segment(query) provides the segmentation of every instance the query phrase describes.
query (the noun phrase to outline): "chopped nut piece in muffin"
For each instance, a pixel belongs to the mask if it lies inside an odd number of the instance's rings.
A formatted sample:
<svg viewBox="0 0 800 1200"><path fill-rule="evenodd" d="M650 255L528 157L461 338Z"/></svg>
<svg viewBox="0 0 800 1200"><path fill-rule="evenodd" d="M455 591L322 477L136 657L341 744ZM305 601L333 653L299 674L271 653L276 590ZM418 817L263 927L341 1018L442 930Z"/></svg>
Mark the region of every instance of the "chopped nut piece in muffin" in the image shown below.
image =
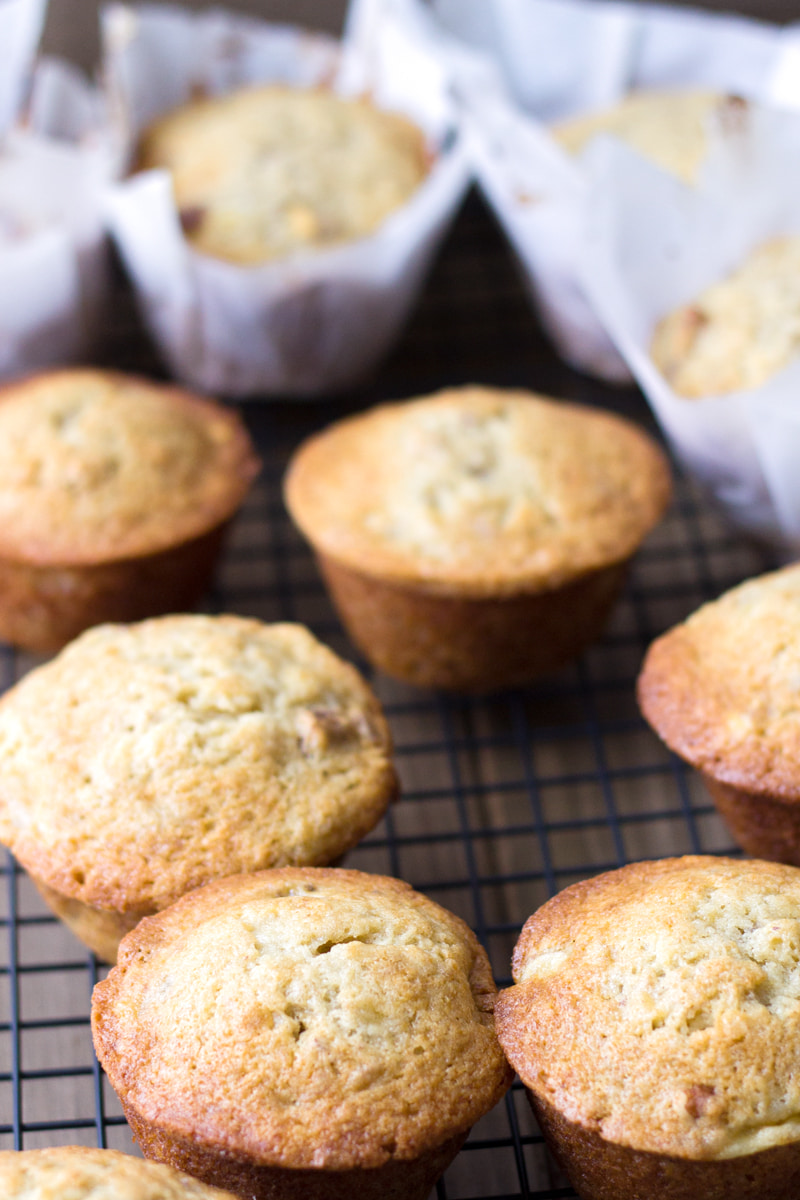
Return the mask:
<svg viewBox="0 0 800 1200"><path fill-rule="evenodd" d="M800 567L794 566L745 582L702 608L653 643L647 654L638 683L638 695L643 714L667 745L701 772L713 798L740 844L755 856L800 864Z"/></svg>
<svg viewBox="0 0 800 1200"><path fill-rule="evenodd" d="M363 100L346 99L330 91L293 89L285 86L261 86L195 100L161 117L142 133L137 168L165 167L170 171L180 217L186 236L199 251L243 265L267 261L307 248L319 248L366 236L409 199L427 173L428 162L423 133L406 118L384 111Z"/></svg>
<svg viewBox="0 0 800 1200"><path fill-rule="evenodd" d="M337 423L304 443L291 462L284 487L290 513L315 550L335 601L354 641L382 669L414 684L480 690L525 681L574 656L601 631L635 549L662 513L670 494L669 472L661 452L643 432L616 415L516 391L468 387L381 407Z"/></svg>
<svg viewBox="0 0 800 1200"><path fill-rule="evenodd" d="M496 1006L498 1033L507 1056L522 1078L549 1143L565 1165L579 1194L587 1200L663 1200L795 1198L800 1186L800 870L762 861L688 857L635 864L567 888L527 921L513 955L514 986L501 993Z"/></svg>
<svg viewBox="0 0 800 1200"><path fill-rule="evenodd" d="M69 1146L40 1150L0 1152L0 1194L6 1200L234 1200L230 1193L219 1191L169 1167L113 1151L79 1146Z"/></svg>
<svg viewBox="0 0 800 1200"><path fill-rule="evenodd" d="M756 247L737 270L661 320L655 330L651 350L652 359L678 394L693 398L761 387L800 353L800 237L782 237Z"/></svg>
<svg viewBox="0 0 800 1200"><path fill-rule="evenodd" d="M388 729L377 700L359 674L299 625L268 625L241 617L173 616L129 626L102 626L87 632L50 663L31 673L0 700L0 836L30 873L50 905L100 956L113 961L120 937L145 914L159 910L193 888L221 876L280 864L326 864L351 848L379 821L396 790Z"/></svg>
<svg viewBox="0 0 800 1200"><path fill-rule="evenodd" d="M0 389L0 637L38 652L57 649L88 626L110 620L126 620L191 607L207 588L227 524L241 505L260 464L239 415L209 400L140 378L92 369L45 372Z"/></svg>
<svg viewBox="0 0 800 1200"><path fill-rule="evenodd" d="M464 922L398 880L339 869L287 868L221 880L185 897L123 939L117 968L94 990L92 1019L96 1049L144 1154L179 1167L251 1200L339 1200L355 1194L378 1200L387 1195L422 1200L456 1153L472 1124L501 1098L511 1078L496 1038L492 1017L495 989L486 955Z"/></svg>

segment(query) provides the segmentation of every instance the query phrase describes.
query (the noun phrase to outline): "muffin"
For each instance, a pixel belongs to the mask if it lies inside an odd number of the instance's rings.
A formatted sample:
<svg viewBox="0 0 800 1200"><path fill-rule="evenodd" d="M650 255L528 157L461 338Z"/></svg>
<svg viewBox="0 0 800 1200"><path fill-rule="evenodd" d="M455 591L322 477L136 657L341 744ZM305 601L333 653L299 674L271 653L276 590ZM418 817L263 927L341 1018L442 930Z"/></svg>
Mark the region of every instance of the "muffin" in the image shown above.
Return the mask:
<svg viewBox="0 0 800 1200"><path fill-rule="evenodd" d="M243 266L261 263L308 249L319 249L367 236L408 200L427 174L428 159L423 132L401 115L380 110L365 100L347 99L325 89L307 90L274 85L240 89L228 94L196 99L164 115L145 130L139 143L137 169L165 168L171 173L175 199L186 236L196 250Z"/></svg>
<svg viewBox="0 0 800 1200"><path fill-rule="evenodd" d="M756 247L730 276L706 289L696 300L673 311L658 323L652 339L651 357L677 394L694 398L760 387L796 357L800 348L800 235L773 239Z"/></svg>
<svg viewBox="0 0 800 1200"><path fill-rule="evenodd" d="M185 892L223 875L288 864L325 864L345 853L378 822L397 789L388 729L379 704L356 670L322 645L303 627L241 618L184 615L155 619L131 626L104 626L88 631L47 664L30 673L0 700L0 837L27 870L52 908L98 956L114 962L120 937L144 915L164 908Z"/></svg>
<svg viewBox="0 0 800 1200"><path fill-rule="evenodd" d="M646 656L638 683L639 703L644 716L671 749L700 771L715 803L740 845L752 855L800 865L800 614L800 566L791 566L746 582L708 604L654 642Z"/></svg>
<svg viewBox="0 0 800 1200"><path fill-rule="evenodd" d="M145 1155L169 1163L250 1200L343 1200L354 1195L422 1200L463 1143L471 1125L502 1097L511 1077L494 1033L492 1014L495 992L488 959L463 921L396 879L336 869L285 868L216 881L140 924L121 944L118 965L93 993L92 1025L97 1053Z"/></svg>
<svg viewBox="0 0 800 1200"><path fill-rule="evenodd" d="M499 1040L524 1083L545 1137L583 1200L795 1200L800 1183L800 870L778 864L697 856L634 864L567 888L527 920L513 956L514 986L499 994L496 1010Z"/></svg>
<svg viewBox="0 0 800 1200"><path fill-rule="evenodd" d="M241 504L260 465L240 417L204 398L134 377L92 369L46 372L0 389L0 638L38 653L55 651L85 628L109 620L130 620L192 606L208 587L227 524Z"/></svg>
<svg viewBox="0 0 800 1200"><path fill-rule="evenodd" d="M612 107L578 116L554 125L552 130L557 140L568 153L578 155L595 136L610 134L626 142L641 155L688 185L694 184L708 148L708 132L711 121L715 119L727 125L741 122L747 110L747 102L738 97L708 91L687 89L674 91L648 90L633 92Z"/></svg>
<svg viewBox="0 0 800 1200"><path fill-rule="evenodd" d="M0 1152L0 1192L5 1200L232 1200L230 1194L209 1187L171 1168L110 1150L69 1146L48 1149Z"/></svg>
<svg viewBox="0 0 800 1200"><path fill-rule="evenodd" d="M575 656L600 633L621 586L630 557L662 513L671 493L666 459L644 433L619 416L518 391L465 387L402 403L383 406L335 424L302 445L290 463L284 494L291 516L315 549L323 576L353 641L381 669L405 682L457 690L480 691L526 682Z"/></svg>

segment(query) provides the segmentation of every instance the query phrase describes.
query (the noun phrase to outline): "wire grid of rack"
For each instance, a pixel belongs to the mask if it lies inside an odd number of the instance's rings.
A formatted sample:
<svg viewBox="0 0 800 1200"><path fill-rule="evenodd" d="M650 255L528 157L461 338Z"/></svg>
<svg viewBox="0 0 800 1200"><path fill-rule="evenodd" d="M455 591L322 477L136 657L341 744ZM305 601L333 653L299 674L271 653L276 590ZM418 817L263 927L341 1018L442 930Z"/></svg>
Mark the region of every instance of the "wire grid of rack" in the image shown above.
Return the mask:
<svg viewBox="0 0 800 1200"><path fill-rule="evenodd" d="M281 501L281 479L289 453L303 437L339 414L371 403L469 380L523 386L617 409L653 427L638 393L603 388L562 366L539 332L505 244L477 197L471 196L456 223L402 343L371 385L346 398L310 404L253 403L243 410L264 458L264 470L235 527L208 609L303 622L366 672L383 702L392 728L403 792L387 818L347 859L347 866L398 875L462 916L476 931L489 953L498 983L508 984L511 952L522 922L549 896L569 883L628 861L685 852L736 852L700 784L661 745L638 716L633 689L644 650L654 636L721 591L769 565L763 556L727 530L692 484L676 472L676 499L668 516L640 553L606 635L582 660L526 689L483 699L446 697L395 684L361 662L335 620L308 550L289 522ZM104 970L49 913L26 877L9 858L3 869L1 912L8 952L0 976L0 1146L23 1148L75 1143L134 1148L119 1106L93 1056L88 1018L91 987ZM505 1102L481 1121L438 1187L440 1198L565 1197L574 1194L544 1149L521 1089L516 1085ZM128 297L121 291L104 360L124 368L158 372L158 364L136 324ZM8 687L34 660L0 647L0 687Z"/></svg>

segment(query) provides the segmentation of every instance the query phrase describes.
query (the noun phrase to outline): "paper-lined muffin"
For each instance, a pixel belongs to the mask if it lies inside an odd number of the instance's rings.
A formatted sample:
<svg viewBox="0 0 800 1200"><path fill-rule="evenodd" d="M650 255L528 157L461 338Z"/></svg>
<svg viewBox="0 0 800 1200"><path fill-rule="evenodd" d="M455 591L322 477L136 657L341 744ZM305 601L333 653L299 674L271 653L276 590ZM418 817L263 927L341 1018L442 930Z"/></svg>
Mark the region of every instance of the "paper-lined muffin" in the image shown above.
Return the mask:
<svg viewBox="0 0 800 1200"><path fill-rule="evenodd" d="M134 377L89 368L46 372L0 389L0 638L38 652L58 649L86 627L108 620L128 620L191 607L207 588L228 522L241 505L260 463L239 415L199 396Z"/></svg>
<svg viewBox="0 0 800 1200"><path fill-rule="evenodd" d="M73 1146L37 1150L0 1152L0 1194L7 1200L233 1200L230 1194L210 1187L172 1168L111 1150Z"/></svg>
<svg viewBox="0 0 800 1200"><path fill-rule="evenodd" d="M338 869L287 868L221 880L187 896L165 911L144 921L122 941L118 965L93 993L92 1021L96 1050L143 1152L251 1200L341 1200L352 1195L423 1200L462 1144L471 1125L502 1097L511 1079L493 1027L494 984L486 955L466 924L399 880Z"/></svg>
<svg viewBox="0 0 800 1200"><path fill-rule="evenodd" d="M647 653L638 682L639 703L645 717L670 748L700 771L715 803L740 844L752 855L800 865L800 600L800 567L793 566L745 582L702 608L654 642Z"/></svg>
<svg viewBox="0 0 800 1200"><path fill-rule="evenodd" d="M583 1200L764 1200L795 1200L800 1179L800 870L779 864L698 856L637 863L566 888L527 921L513 955L514 986L499 994L496 1010L498 1033L507 1055L524 1083L545 1136Z"/></svg>
<svg viewBox="0 0 800 1200"><path fill-rule="evenodd" d="M285 483L286 502L293 519L313 546L333 598L353 640L380 669L410 683L454 689L485 690L527 681L575 656L600 633L623 580L630 557L662 514L670 495L669 471L662 453L642 431L616 415L523 392L467 387L380 407L335 424L302 445L291 462Z"/></svg>
<svg viewBox="0 0 800 1200"><path fill-rule="evenodd" d="M682 306L660 320L654 332L651 349L652 359L678 395L693 398L761 387L800 353L800 236L788 236L771 240L754 248L741 265L726 278L706 289L692 302Z"/></svg>
<svg viewBox="0 0 800 1200"><path fill-rule="evenodd" d="M85 633L48 664L30 673L0 700L0 837L31 875L52 909L102 958L114 962L119 940L142 916L166 907L185 892L221 876L286 864L326 864L346 852L378 822L397 789L388 729L378 702L357 671L296 624L267 625L237 616L169 616L130 626L102 626Z"/></svg>
<svg viewBox="0 0 800 1200"><path fill-rule="evenodd" d="M275 85L240 89L226 95L197 99L159 118L141 134L136 165L139 170L163 166L171 172L175 197L185 234L196 250L245 266L268 261L305 249L322 248L368 235L408 200L427 174L428 158L423 132L404 117L377 108L365 100L348 99L326 89L307 90Z"/></svg>
<svg viewBox="0 0 800 1200"><path fill-rule="evenodd" d="M693 184L707 152L709 123L715 117L724 121L740 120L747 103L739 98L703 90L654 90L634 91L614 106L563 121L553 126L553 133L560 144L571 154L578 154L595 137L601 134L611 134L626 142L643 156L689 185Z"/></svg>

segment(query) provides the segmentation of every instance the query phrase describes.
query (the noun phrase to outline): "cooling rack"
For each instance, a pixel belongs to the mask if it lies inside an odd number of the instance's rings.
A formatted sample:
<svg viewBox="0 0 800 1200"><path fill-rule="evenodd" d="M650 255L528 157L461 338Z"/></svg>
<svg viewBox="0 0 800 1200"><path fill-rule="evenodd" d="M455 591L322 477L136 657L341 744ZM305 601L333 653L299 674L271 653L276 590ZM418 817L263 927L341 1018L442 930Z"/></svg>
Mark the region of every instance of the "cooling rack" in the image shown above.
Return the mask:
<svg viewBox="0 0 800 1200"><path fill-rule="evenodd" d="M667 518L643 546L605 637L578 662L530 687L488 699L455 699L402 686L369 671L346 639L330 608L308 551L289 523L280 498L281 479L289 453L304 436L340 414L377 402L468 381L521 386L615 409L653 428L645 403L636 391L605 388L563 367L539 331L505 243L477 196L471 195L454 225L420 305L398 349L376 378L357 393L324 402L250 403L243 411L264 458L264 470L234 529L208 610L301 621L369 675L391 723L404 793L387 818L347 859L348 866L398 875L462 916L476 931L490 955L498 983L508 984L511 952L522 921L549 896L569 883L632 860L689 852L736 852L700 784L648 731L637 712L633 688L644 650L653 637L726 588L771 564L726 528L694 485L676 470L676 498ZM73 1143L133 1149L122 1113L92 1054L88 1015L91 989L103 969L46 910L23 872L8 858L2 867L0 914L6 933L6 957L0 969L0 1147L26 1148ZM438 1188L440 1200L480 1200L487 1197L568 1197L574 1194L546 1153L520 1087L515 1086L506 1101L480 1122ZM137 325L129 297L121 286L102 361L155 375L161 368ZM10 686L35 660L0 647L0 689Z"/></svg>

